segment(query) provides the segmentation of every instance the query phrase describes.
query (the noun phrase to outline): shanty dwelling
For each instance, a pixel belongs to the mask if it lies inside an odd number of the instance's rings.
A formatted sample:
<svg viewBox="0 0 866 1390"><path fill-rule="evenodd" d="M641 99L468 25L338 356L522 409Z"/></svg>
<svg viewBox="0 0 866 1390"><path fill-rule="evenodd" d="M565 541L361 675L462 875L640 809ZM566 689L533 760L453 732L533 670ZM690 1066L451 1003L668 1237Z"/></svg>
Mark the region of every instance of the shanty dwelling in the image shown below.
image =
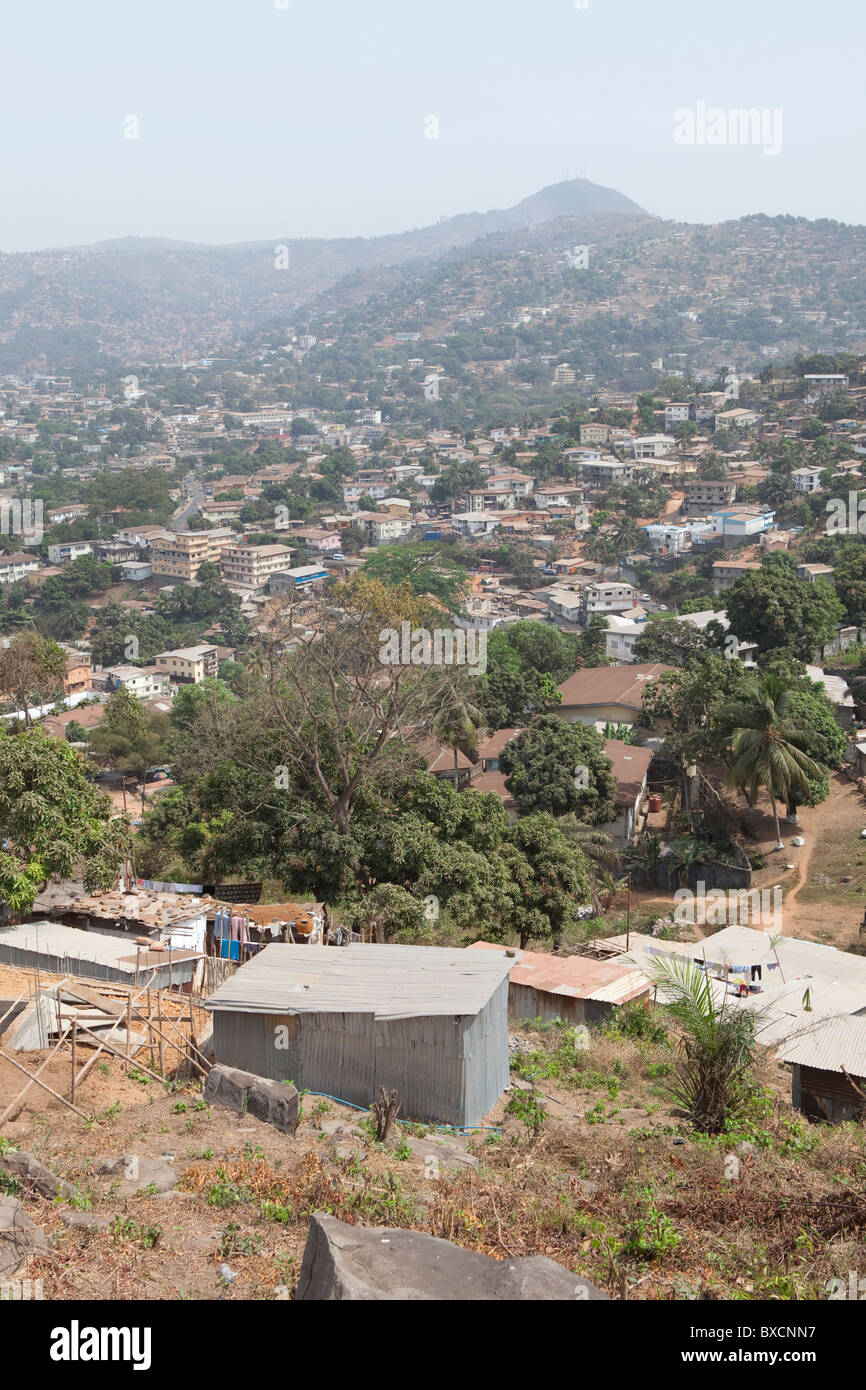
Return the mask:
<svg viewBox="0 0 866 1390"><path fill-rule="evenodd" d="M286 942L294 941L299 944L324 945L328 928L327 910L324 903L308 902L287 902L271 904L260 904L244 907L242 913L247 923L247 935L251 942L264 945L276 940ZM220 942L215 935L215 914L226 909L226 903L219 903L208 909L208 931L206 948L209 954L219 955ZM229 907L229 912L240 912L241 908L233 909Z"/></svg>
<svg viewBox="0 0 866 1390"><path fill-rule="evenodd" d="M866 1111L866 1021L861 1017L838 1017L823 1020L812 1029L791 1038L776 1052L778 1059L792 1066L792 1105L811 1120L839 1123L861 1119Z"/></svg>
<svg viewBox="0 0 866 1390"><path fill-rule="evenodd" d="M35 901L35 910L61 917L73 928L129 939L131 934L150 935L178 949L187 949L200 953L204 952L208 911L215 906L213 899L203 895L138 890L131 892L116 890L90 895L78 891L74 882L64 891L63 885L52 885Z"/></svg>
<svg viewBox="0 0 866 1390"><path fill-rule="evenodd" d="M174 987L188 992L202 956L196 951L140 946L130 939L97 932L82 931L59 922L30 922L18 925L0 926L0 964L6 964L29 970L38 969L47 973L121 983L129 985L142 984L156 989Z"/></svg>
<svg viewBox="0 0 866 1390"><path fill-rule="evenodd" d="M579 956L561 957L514 948L504 948L493 943L478 942L468 949L495 952L510 964L508 1016L513 1019L559 1019L570 1025L601 1023L611 1016L618 1006L650 995L652 987L643 972L633 965L626 966Z"/></svg>
<svg viewBox="0 0 866 1390"><path fill-rule="evenodd" d="M380 1086L399 1091L404 1118L462 1126L478 1126L508 1085L508 976L511 963L503 954L428 947L352 943L340 951L321 946L269 945L234 973L205 1003L213 1014L213 1050L217 1062L365 1107L376 1097Z"/></svg>

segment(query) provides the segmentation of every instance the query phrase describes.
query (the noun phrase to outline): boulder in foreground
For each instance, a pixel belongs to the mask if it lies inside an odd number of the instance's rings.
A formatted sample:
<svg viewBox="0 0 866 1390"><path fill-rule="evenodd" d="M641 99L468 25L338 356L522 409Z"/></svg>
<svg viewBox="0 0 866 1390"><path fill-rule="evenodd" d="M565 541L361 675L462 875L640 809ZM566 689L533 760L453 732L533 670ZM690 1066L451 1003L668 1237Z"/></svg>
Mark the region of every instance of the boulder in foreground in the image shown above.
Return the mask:
<svg viewBox="0 0 866 1390"><path fill-rule="evenodd" d="M299 1120L299 1092L292 1086L227 1066L215 1065L210 1070L204 1090L204 1098L209 1104L223 1106L239 1114L249 1113L262 1121L273 1125L282 1131L294 1134Z"/></svg>
<svg viewBox="0 0 866 1390"><path fill-rule="evenodd" d="M405 1301L424 1300L447 1301L485 1300L570 1301L608 1300L609 1296L591 1282L572 1273L546 1256L536 1256L499 1261L419 1231L384 1228L365 1228L348 1225L333 1217L317 1213L312 1216L296 1296L298 1301Z"/></svg>

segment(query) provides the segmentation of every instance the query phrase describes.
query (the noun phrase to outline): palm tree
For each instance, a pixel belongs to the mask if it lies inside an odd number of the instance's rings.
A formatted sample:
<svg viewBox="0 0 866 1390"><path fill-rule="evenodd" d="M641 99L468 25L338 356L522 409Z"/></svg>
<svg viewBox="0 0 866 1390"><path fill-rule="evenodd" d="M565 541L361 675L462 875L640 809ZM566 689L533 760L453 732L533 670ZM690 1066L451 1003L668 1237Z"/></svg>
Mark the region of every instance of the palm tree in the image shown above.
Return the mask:
<svg viewBox="0 0 866 1390"><path fill-rule="evenodd" d="M696 862L701 862L702 854L702 847L697 841L683 837L672 842L671 869L679 886L687 882L689 873Z"/></svg>
<svg viewBox="0 0 866 1390"><path fill-rule="evenodd" d="M620 856L610 836L597 827L580 822L574 812L559 818L559 825L566 838L573 847L577 848L601 868L610 872L620 867Z"/></svg>
<svg viewBox="0 0 866 1390"><path fill-rule="evenodd" d="M482 712L464 700L448 705L441 713L434 727L434 736L447 746L452 747L454 760L454 784L456 790L458 785L458 751L467 756L477 748L477 730L483 719Z"/></svg>
<svg viewBox="0 0 866 1390"><path fill-rule="evenodd" d="M732 1006L726 994L717 1005L710 975L694 961L672 956L658 957L647 966L647 973L660 990L671 1014L681 1028L682 1052L669 1084L670 1093L681 1105L697 1128L713 1135L722 1132L730 1122L743 1117L755 1093L752 1071L755 1041L755 1027L759 1014Z"/></svg>
<svg viewBox="0 0 866 1390"><path fill-rule="evenodd" d="M760 786L765 787L770 795L777 838L776 849L782 849L776 797L787 803L792 796L809 796L808 778L820 778L821 769L801 748L808 738L808 730L790 714L793 693L776 674L765 673L760 676L754 695L744 700L731 702L723 707L721 717L730 719L735 726L732 743L734 761L728 778L729 784L744 790L750 803L754 806Z"/></svg>

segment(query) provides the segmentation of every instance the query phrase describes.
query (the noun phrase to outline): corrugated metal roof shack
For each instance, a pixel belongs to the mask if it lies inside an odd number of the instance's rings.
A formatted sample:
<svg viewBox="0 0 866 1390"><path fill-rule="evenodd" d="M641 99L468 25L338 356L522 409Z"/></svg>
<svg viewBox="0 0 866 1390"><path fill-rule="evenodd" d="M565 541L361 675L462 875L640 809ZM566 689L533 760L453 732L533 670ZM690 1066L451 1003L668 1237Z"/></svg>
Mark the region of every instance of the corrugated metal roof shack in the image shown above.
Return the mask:
<svg viewBox="0 0 866 1390"><path fill-rule="evenodd" d="M379 1085L397 1089L402 1101L402 1118L464 1126L479 1125L509 1083L507 1007L509 960L495 953L425 947L352 943L344 949L276 944L267 946L226 981L205 1003L213 1012L216 1061L366 1107L377 1097Z"/></svg>
<svg viewBox="0 0 866 1390"><path fill-rule="evenodd" d="M37 969L50 973L132 985L139 983L157 989L175 987L188 991L202 956L198 951L182 950L171 951L142 948L130 940L97 932L84 931L48 920L0 927L0 963L24 969Z"/></svg>
<svg viewBox="0 0 866 1390"><path fill-rule="evenodd" d="M860 1120L866 1110L866 1021L858 1016L822 1019L813 1027L790 1039L775 1053L778 1059L792 1066L792 1104L811 1120L839 1123Z"/></svg>
<svg viewBox="0 0 866 1390"><path fill-rule="evenodd" d="M560 957L513 948L504 948L493 943L477 942L467 949L496 952L506 957L510 968L509 1013L513 1019L559 1019L572 1026L585 1023L600 1024L613 1015L616 1008L628 1002L649 996L652 986L639 968L580 956Z"/></svg>

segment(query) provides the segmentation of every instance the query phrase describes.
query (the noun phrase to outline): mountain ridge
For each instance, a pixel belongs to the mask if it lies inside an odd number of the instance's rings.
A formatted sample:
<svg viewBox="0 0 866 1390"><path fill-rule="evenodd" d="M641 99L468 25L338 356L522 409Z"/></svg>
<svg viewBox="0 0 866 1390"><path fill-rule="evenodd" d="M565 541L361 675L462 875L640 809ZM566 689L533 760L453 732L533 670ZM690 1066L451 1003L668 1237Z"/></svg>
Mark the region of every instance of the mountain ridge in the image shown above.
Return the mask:
<svg viewBox="0 0 866 1390"><path fill-rule="evenodd" d="M442 234L443 229L467 223L489 223L491 231L506 227L530 226L564 216L571 217L608 212L621 212L643 217L651 215L631 199L615 190L578 177L548 185L510 207L458 213L433 223L372 236L292 236L284 233L276 237L223 243L185 240L160 236L146 237L133 234L98 241L57 247L43 247L36 251L14 253L20 256L39 256L76 252L101 252L194 251L242 252L270 248L277 244L335 244L346 245L381 243L432 233ZM480 230L473 233L473 239L486 233Z"/></svg>

